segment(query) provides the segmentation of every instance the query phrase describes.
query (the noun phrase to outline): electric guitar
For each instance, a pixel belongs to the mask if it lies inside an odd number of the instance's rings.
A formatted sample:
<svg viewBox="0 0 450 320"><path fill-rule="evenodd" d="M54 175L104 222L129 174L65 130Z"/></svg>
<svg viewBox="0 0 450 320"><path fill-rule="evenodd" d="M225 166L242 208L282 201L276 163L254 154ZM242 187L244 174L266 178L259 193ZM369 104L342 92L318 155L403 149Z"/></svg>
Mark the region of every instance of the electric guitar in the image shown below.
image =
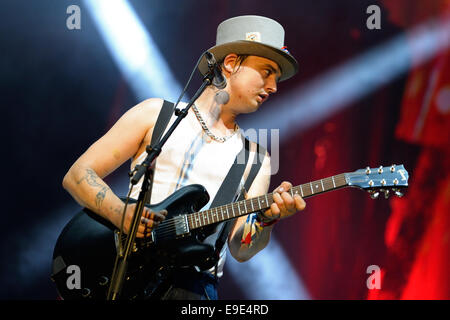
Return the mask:
<svg viewBox="0 0 450 320"><path fill-rule="evenodd" d="M214 266L218 258L213 246L201 242L208 230L221 222L269 208L273 201L273 193L228 204L202 211L199 210L209 202L209 195L203 186L197 184L183 187L175 192L160 203L146 206L155 211L166 209L168 214L165 220L146 238L136 238L132 253L129 258L127 271L119 299L131 300L136 299L159 298L162 293L164 280L168 275L180 268L196 267L201 270L206 270ZM51 277L63 299L106 299L117 250L124 241L116 227L85 207L69 221L60 234L55 246L53 256L53 273ZM372 198L378 198L382 193L387 199L391 193L402 197L402 189L408 186L408 173L402 165L361 169L350 173L345 173L293 187L288 191L293 195L298 194L305 198L346 187L356 187L368 191Z"/></svg>

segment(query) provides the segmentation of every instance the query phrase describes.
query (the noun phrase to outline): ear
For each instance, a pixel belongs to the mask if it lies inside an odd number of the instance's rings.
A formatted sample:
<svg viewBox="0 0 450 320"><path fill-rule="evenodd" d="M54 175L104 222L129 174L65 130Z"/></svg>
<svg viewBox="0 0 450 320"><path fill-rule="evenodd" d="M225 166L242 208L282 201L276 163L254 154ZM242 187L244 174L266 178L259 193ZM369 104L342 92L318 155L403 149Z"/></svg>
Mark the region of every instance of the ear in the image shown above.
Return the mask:
<svg viewBox="0 0 450 320"><path fill-rule="evenodd" d="M236 64L237 58L238 58L237 54L231 53L232 54L228 54L224 59L223 64L223 71L229 75L234 71Z"/></svg>

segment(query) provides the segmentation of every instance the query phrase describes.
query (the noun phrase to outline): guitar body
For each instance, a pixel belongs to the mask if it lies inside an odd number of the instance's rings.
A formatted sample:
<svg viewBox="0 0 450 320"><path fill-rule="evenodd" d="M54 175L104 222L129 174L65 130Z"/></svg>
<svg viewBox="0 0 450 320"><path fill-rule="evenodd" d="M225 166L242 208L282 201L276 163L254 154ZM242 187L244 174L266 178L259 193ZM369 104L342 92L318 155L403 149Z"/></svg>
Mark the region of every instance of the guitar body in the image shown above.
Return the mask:
<svg viewBox="0 0 450 320"><path fill-rule="evenodd" d="M154 211L167 210L168 214L164 222L159 225L154 231L155 236L149 244L149 239L136 239L136 251L131 254L128 260L127 270L120 297L122 299L134 299L157 298L165 278L174 270L180 268L197 266L203 270L211 268L215 263L213 246L202 243L198 240L204 238L210 229L203 228L179 237L169 223L174 218L200 210L209 200L209 196L205 188L200 185L189 185L178 190L160 203L146 206ZM63 299L106 299L117 252L116 247L118 243L118 232L112 224L86 208L73 217L64 228L59 237L55 246L53 256L53 273L52 277L60 294ZM80 279L77 287L77 275Z"/></svg>

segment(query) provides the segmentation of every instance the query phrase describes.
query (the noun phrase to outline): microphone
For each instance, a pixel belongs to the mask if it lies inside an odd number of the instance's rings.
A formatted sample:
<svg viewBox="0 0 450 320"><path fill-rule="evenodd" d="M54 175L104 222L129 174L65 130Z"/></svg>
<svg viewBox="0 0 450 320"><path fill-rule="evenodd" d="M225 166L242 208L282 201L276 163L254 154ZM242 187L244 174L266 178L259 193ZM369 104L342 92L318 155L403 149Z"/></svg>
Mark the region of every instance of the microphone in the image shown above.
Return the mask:
<svg viewBox="0 0 450 320"><path fill-rule="evenodd" d="M213 71L214 73L214 77L212 83L213 85L219 89L223 89L227 86L225 85L227 84L226 79L223 75L220 67L217 63L213 55L213 54L208 51L206 51L206 57L208 64L209 69Z"/></svg>

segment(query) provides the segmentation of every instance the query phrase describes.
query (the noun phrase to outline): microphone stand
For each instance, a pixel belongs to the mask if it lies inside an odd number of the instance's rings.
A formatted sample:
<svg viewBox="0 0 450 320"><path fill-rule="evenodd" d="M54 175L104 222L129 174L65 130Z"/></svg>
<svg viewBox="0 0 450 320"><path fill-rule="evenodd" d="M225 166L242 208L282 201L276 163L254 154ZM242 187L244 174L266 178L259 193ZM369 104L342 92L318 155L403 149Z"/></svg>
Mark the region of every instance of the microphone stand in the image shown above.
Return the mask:
<svg viewBox="0 0 450 320"><path fill-rule="evenodd" d="M195 94L183 110L175 109L175 114L177 118L159 142L154 146L148 145L146 148L147 156L141 164L135 166L134 170L130 173L132 185L136 185L140 180L143 175L144 177L141 189L136 204L136 206L129 233L125 241L124 250L122 250L122 241L119 237L119 249L116 258L116 262L114 267L110 285L107 296L107 300L116 300L120 294L127 269L127 261L133 249L134 243L144 207L150 197L154 171L154 162L161 152L163 146L181 121L186 117L190 108L197 99L203 92L207 86L211 84L215 74L210 66L210 71L204 76L202 84Z"/></svg>

